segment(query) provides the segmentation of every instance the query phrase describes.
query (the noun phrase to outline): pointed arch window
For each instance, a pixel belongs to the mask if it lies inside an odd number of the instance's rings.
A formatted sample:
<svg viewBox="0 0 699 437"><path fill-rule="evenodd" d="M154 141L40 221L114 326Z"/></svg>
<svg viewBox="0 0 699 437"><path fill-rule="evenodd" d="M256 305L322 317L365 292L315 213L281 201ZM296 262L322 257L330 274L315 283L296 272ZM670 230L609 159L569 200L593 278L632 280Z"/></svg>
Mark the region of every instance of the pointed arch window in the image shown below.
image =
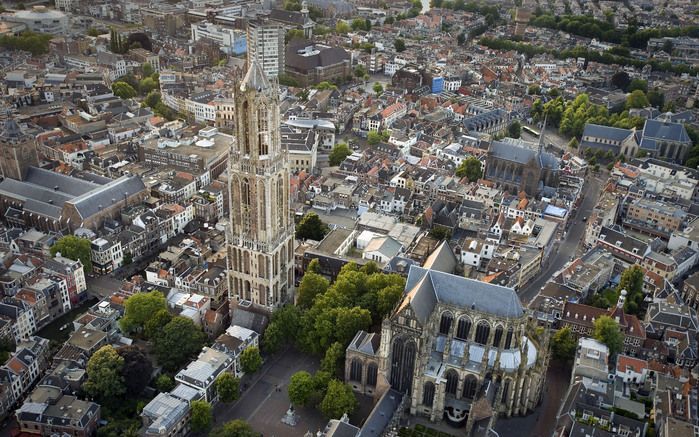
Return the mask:
<svg viewBox="0 0 699 437"><path fill-rule="evenodd" d="M258 124L257 128L259 148L259 155L269 155L269 137L268 126L267 109L265 105L260 105L257 114L257 120Z"/></svg>
<svg viewBox="0 0 699 437"><path fill-rule="evenodd" d="M240 148L241 152L245 155L250 155L249 130L249 104L247 100L245 100L242 105L242 109L240 113L240 126L239 131L241 134L239 139L240 143Z"/></svg>
<svg viewBox="0 0 699 437"><path fill-rule="evenodd" d="M435 390L434 384L432 382L428 382L424 384L423 391L423 405L430 407L433 405Z"/></svg>

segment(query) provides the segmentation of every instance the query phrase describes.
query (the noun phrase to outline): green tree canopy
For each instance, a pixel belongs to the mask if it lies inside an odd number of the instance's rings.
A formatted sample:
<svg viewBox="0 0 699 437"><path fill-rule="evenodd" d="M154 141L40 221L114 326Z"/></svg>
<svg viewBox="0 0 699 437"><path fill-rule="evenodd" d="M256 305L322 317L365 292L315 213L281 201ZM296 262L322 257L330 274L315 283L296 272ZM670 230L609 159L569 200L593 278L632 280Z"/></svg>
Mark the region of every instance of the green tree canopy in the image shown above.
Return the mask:
<svg viewBox="0 0 699 437"><path fill-rule="evenodd" d="M154 351L159 363L168 371L176 370L186 363L201 350L204 343L205 336L199 327L195 325L191 319L180 316L175 316L154 338Z"/></svg>
<svg viewBox="0 0 699 437"><path fill-rule="evenodd" d="M191 430L196 433L204 432L211 427L213 419L213 410L211 404L203 400L195 400L190 403L191 418L190 419Z"/></svg>
<svg viewBox="0 0 699 437"><path fill-rule="evenodd" d="M117 351L118 355L123 358L123 365L121 373L123 377L128 395L133 396L139 396L147 386L150 380L153 369L150 360L139 347L133 346L122 346Z"/></svg>
<svg viewBox="0 0 699 437"><path fill-rule="evenodd" d="M140 92L142 95L146 95L159 87L159 84L151 77L146 77L140 81L139 84L139 88Z"/></svg>
<svg viewBox="0 0 699 437"><path fill-rule="evenodd" d="M568 146L569 148L576 149L579 147L579 143L577 139L577 138L574 137L569 141Z"/></svg>
<svg viewBox="0 0 699 437"><path fill-rule="evenodd" d="M626 109L637 108L644 108L650 106L650 104L645 94L642 90L635 90L628 95L626 101L626 106L625 104Z"/></svg>
<svg viewBox="0 0 699 437"><path fill-rule="evenodd" d="M259 370L263 363L263 361L258 347L254 346L249 346L241 353L240 360L241 367L244 373L249 374L255 373Z"/></svg>
<svg viewBox="0 0 699 437"><path fill-rule="evenodd" d="M515 120L508 127L508 135L512 138L520 138L522 129L521 125L519 121Z"/></svg>
<svg viewBox="0 0 699 437"><path fill-rule="evenodd" d="M618 71L612 76L611 80L611 84L625 92L627 91L628 87L631 82L630 76L626 72L622 71Z"/></svg>
<svg viewBox="0 0 699 437"><path fill-rule="evenodd" d="M125 99L133 98L138 94L134 88L130 84L121 81L117 81L112 84L112 91L114 95L120 98Z"/></svg>
<svg viewBox="0 0 699 437"><path fill-rule="evenodd" d="M160 392L168 392L172 390L176 385L174 379L170 376L166 374L160 374L155 380L155 385L156 389Z"/></svg>
<svg viewBox="0 0 699 437"><path fill-rule="evenodd" d="M322 90L337 89L337 86L330 82L326 81L323 81L312 87L318 90Z"/></svg>
<svg viewBox="0 0 699 437"><path fill-rule="evenodd" d="M49 41L54 37L51 35L26 31L18 35L0 35L0 47L6 48L10 50L21 50L30 52L34 56L49 53Z"/></svg>
<svg viewBox="0 0 699 437"><path fill-rule="evenodd" d="M312 376L307 371L300 371L292 374L288 387L288 393L290 401L295 405L300 406L308 405L315 391L315 384Z"/></svg>
<svg viewBox="0 0 699 437"><path fill-rule="evenodd" d="M346 22L342 20L338 20L335 27L335 32L338 34L343 35L348 33L351 29L350 25Z"/></svg>
<svg viewBox="0 0 699 437"><path fill-rule="evenodd" d="M369 131L367 137L367 141L369 145L376 145L380 143L382 139L381 134L375 131Z"/></svg>
<svg viewBox="0 0 699 437"><path fill-rule="evenodd" d="M301 314L299 308L293 305L287 305L274 311L269 324L263 335L262 344L265 350L271 352L275 352L279 350L282 345L292 343L301 329Z"/></svg>
<svg viewBox="0 0 699 437"><path fill-rule="evenodd" d="M481 178L483 173L482 170L482 165L479 159L472 156L462 161L461 163L457 168L455 174L461 178L466 177L470 182L474 182Z"/></svg>
<svg viewBox="0 0 699 437"><path fill-rule="evenodd" d="M345 412L349 415L353 413L357 406L357 400L350 386L337 380L329 380L326 394L320 404L320 409L327 418L332 419L339 419Z"/></svg>
<svg viewBox="0 0 699 437"><path fill-rule="evenodd" d="M145 321L144 332L146 338L152 339L172 320L172 316L167 309L161 309L156 312L150 318Z"/></svg>
<svg viewBox="0 0 699 437"><path fill-rule="evenodd" d="M638 90L642 91L645 94L647 91L648 85L646 80L640 79L632 79L628 87L628 92L632 92Z"/></svg>
<svg viewBox="0 0 699 437"><path fill-rule="evenodd" d="M59 253L64 257L71 259L75 261L80 260L84 268L85 272L92 272L91 251L91 245L89 240L71 235L60 237L50 249L51 256L55 256Z"/></svg>
<svg viewBox="0 0 699 437"><path fill-rule="evenodd" d="M404 40L399 38L396 38L394 41L394 46L396 51L400 53L406 50L406 46Z"/></svg>
<svg viewBox="0 0 699 437"><path fill-rule="evenodd" d="M306 213L296 226L296 239L309 239L319 241L321 241L327 233L329 229L321 220L317 213L313 211Z"/></svg>
<svg viewBox="0 0 699 437"><path fill-rule="evenodd" d="M622 290L626 290L627 293L624 304L624 310L628 313L637 315L641 315L641 312L645 294L643 290L644 278L644 271L642 267L638 265L633 265L623 271L617 290L617 296ZM612 301L610 304L614 304Z"/></svg>
<svg viewBox="0 0 699 437"><path fill-rule="evenodd" d="M355 67L354 72L354 76L358 78L364 78L368 74L365 66L360 64Z"/></svg>
<svg viewBox="0 0 699 437"><path fill-rule="evenodd" d="M552 336L551 343L551 347L554 359L561 361L568 361L574 358L577 346L577 342L570 328L566 326L560 329Z"/></svg>
<svg viewBox="0 0 699 437"><path fill-rule="evenodd" d="M87 369L87 379L83 385L85 392L103 402L107 402L116 401L126 393L126 386L122 372L124 364L124 360L111 345L105 345L94 353L88 362Z"/></svg>
<svg viewBox="0 0 699 437"><path fill-rule="evenodd" d="M297 305L302 308L309 308L313 305L313 301L316 296L326 292L330 285L328 280L319 274L309 271L304 274L299 286L297 301Z"/></svg>
<svg viewBox="0 0 699 437"><path fill-rule="evenodd" d="M146 322L157 313L161 310L167 311L166 299L161 292L156 290L148 293L137 293L127 298L124 304L124 315L120 321L121 330L126 333L139 332L143 329Z"/></svg>
<svg viewBox="0 0 699 437"><path fill-rule="evenodd" d="M613 356L622 350L624 339L617 322L609 316L603 315L596 319L593 326L593 337L603 343L609 348L610 356Z"/></svg>
<svg viewBox="0 0 699 437"><path fill-rule="evenodd" d="M286 32L285 37L285 43L288 43L287 44L295 39L303 39L305 35L303 30L301 29L291 29Z"/></svg>
<svg viewBox="0 0 699 437"><path fill-rule="evenodd" d="M375 82L372 88L375 93L379 96L383 93L383 87L380 82Z"/></svg>
<svg viewBox="0 0 699 437"><path fill-rule="evenodd" d="M368 28L367 24L368 20L363 19L359 18L355 18L351 23L351 26L352 30L362 30L366 31L370 30L370 22Z"/></svg>
<svg viewBox="0 0 699 437"><path fill-rule="evenodd" d="M240 394L240 380L234 376L229 372L222 372L217 378L215 382L215 387L221 401L225 403L229 403L238 399Z"/></svg>
<svg viewBox="0 0 699 437"><path fill-rule="evenodd" d="M346 143L337 143L333 148L329 156L329 166L338 166L344 161L346 157L351 155L352 153L349 147Z"/></svg>
<svg viewBox="0 0 699 437"><path fill-rule="evenodd" d="M256 432L248 423L240 419L235 419L224 424L223 426L216 428L209 433L209 437L259 437L260 433Z"/></svg>
<svg viewBox="0 0 699 437"><path fill-rule="evenodd" d="M531 84L533 85L529 85L527 92L530 95L540 95L541 93L541 89L540 85L536 84Z"/></svg>
<svg viewBox="0 0 699 437"><path fill-rule="evenodd" d="M338 342L334 342L326 351L320 365L320 369L325 372L334 376L338 375L345 357L345 349L342 344Z"/></svg>
<svg viewBox="0 0 699 437"><path fill-rule="evenodd" d="M154 70L151 64L147 62L146 62L142 64L141 68L143 76L146 77L151 76L154 72Z"/></svg>
<svg viewBox="0 0 699 437"><path fill-rule="evenodd" d="M161 96L160 92L156 90L151 90L147 95L144 100L144 102L147 106L151 108L155 108L161 101Z"/></svg>

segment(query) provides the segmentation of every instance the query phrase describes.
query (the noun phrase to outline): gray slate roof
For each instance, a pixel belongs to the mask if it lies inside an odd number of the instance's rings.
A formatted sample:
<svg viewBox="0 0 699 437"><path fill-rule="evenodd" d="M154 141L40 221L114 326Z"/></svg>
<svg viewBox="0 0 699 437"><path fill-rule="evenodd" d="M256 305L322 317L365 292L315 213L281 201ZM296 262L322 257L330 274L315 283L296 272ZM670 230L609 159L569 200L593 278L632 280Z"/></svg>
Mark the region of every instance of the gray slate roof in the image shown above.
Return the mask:
<svg viewBox="0 0 699 437"><path fill-rule="evenodd" d="M614 141L623 141L631 135L632 131L628 129L619 128L588 123L585 126L583 134L582 133L583 138L586 136L591 136L597 138L603 138L608 139Z"/></svg>
<svg viewBox="0 0 699 437"><path fill-rule="evenodd" d="M412 266L409 273L405 288L405 299L410 299L410 304L417 317L424 324L429 317L438 302L463 308L468 308L502 317L508 317L517 318L523 316L524 310L518 297L513 289L466 278L451 274L422 268L417 266Z"/></svg>
<svg viewBox="0 0 699 437"><path fill-rule="evenodd" d="M652 139L687 143L691 143L691 139L689 137L684 125L677 123L664 122L656 120L646 120L643 131L643 138L644 140L652 138Z"/></svg>
<svg viewBox="0 0 699 437"><path fill-rule="evenodd" d="M492 156L504 160L522 164L526 164L538 157L543 168L558 169L559 165L558 159L553 155L547 152L538 153L538 151L516 140L508 141L498 140L491 143L488 153Z"/></svg>
<svg viewBox="0 0 699 437"><path fill-rule="evenodd" d="M90 217L105 208L128 197L147 189L139 176L133 176L124 176L111 183L77 197L66 203L73 204L82 218Z"/></svg>

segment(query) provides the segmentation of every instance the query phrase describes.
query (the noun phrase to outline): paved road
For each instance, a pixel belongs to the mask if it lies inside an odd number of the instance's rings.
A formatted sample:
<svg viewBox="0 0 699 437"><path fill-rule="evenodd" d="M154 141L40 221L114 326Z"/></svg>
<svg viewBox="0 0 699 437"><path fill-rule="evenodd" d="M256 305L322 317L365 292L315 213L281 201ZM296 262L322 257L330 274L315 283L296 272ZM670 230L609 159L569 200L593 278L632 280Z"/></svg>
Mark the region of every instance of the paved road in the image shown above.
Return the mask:
<svg viewBox="0 0 699 437"><path fill-rule="evenodd" d="M563 241L559 244L557 252L552 253L550 257L552 260L549 264L534 281L522 288L519 294L520 298L525 304L531 301L538 293L543 286L548 282L553 274L559 270L569 261L571 256L576 256L579 243L584 234L586 223L582 221L583 217L589 216L599 197L602 183L599 179L590 176L586 181L586 185L584 189L584 197L582 202L576 213L572 218L574 224L570 226L569 230Z"/></svg>
<svg viewBox="0 0 699 437"><path fill-rule="evenodd" d="M121 288L122 281L114 278L108 275L101 275L103 276L88 277L86 278L87 290L89 294L98 298L99 299L110 296Z"/></svg>

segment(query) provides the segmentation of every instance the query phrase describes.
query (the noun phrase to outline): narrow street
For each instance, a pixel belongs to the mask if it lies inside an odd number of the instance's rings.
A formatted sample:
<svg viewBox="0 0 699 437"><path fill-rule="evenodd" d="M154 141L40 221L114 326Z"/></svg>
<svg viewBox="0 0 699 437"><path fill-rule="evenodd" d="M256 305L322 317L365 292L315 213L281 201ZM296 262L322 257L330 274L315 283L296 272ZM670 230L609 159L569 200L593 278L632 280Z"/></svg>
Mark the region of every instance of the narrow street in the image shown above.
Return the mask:
<svg viewBox="0 0 699 437"><path fill-rule="evenodd" d="M597 178L588 176L584 190L584 197L579 208L574 213L572 218L573 222L564 240L559 243L558 250L551 255L551 260L547 267L544 268L539 276L532 282L520 290L519 294L520 298L525 305L533 299L539 291L550 279L553 274L564 266L573 257L577 256L577 251L580 241L584 234L586 223L582 221L584 217L588 217L593 209L598 199L603 182Z"/></svg>

